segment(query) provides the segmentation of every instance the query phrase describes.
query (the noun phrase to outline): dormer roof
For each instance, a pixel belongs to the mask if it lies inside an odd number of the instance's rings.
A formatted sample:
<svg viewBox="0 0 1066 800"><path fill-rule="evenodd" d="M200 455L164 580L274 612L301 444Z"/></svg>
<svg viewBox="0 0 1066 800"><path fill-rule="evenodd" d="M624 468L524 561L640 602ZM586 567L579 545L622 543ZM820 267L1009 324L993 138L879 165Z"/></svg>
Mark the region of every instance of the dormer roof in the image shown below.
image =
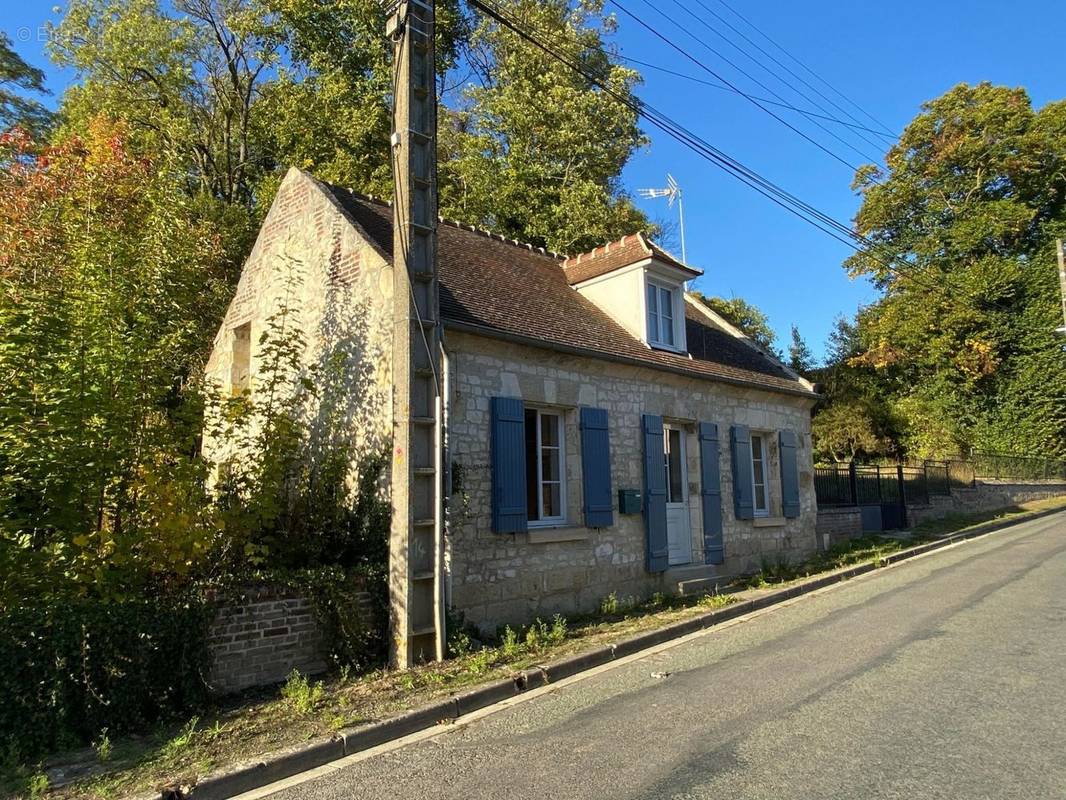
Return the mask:
<svg viewBox="0 0 1066 800"><path fill-rule="evenodd" d="M570 285L575 285L626 267L652 259L660 264L679 270L685 280L695 278L703 274L702 270L686 265L649 240L643 232L624 236L619 240L598 247L589 252L567 257L562 263L564 273Z"/></svg>

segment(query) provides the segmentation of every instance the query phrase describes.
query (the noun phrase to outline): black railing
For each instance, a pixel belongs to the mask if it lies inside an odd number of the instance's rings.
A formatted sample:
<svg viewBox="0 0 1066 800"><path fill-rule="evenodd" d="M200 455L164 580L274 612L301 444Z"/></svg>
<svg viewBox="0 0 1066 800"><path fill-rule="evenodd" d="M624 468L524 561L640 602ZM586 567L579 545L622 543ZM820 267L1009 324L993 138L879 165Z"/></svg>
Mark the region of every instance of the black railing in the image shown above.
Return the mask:
<svg viewBox="0 0 1066 800"><path fill-rule="evenodd" d="M950 494L950 469L944 464L922 466L835 464L815 467L815 487L819 507L889 504L908 504L927 505L931 496Z"/></svg>
<svg viewBox="0 0 1066 800"><path fill-rule="evenodd" d="M975 478L999 480L1003 479L1018 480L1066 480L1066 461L1039 457L982 452L974 452L969 459L973 463Z"/></svg>
<svg viewBox="0 0 1066 800"><path fill-rule="evenodd" d="M1066 461L1037 457L975 452L969 457L914 462L906 465L873 465L839 464L816 466L815 471L815 487L819 507L867 505L892 503L927 505L931 497L950 495L951 490L976 486L977 480L1025 480L1029 481L1066 480Z"/></svg>

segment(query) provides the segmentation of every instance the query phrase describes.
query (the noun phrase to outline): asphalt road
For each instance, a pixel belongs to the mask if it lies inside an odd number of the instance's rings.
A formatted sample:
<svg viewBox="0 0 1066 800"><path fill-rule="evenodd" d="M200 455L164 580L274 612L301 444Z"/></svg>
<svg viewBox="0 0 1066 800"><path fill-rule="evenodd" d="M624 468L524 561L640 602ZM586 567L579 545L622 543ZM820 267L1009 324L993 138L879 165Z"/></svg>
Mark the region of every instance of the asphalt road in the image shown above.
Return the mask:
<svg viewBox="0 0 1066 800"><path fill-rule="evenodd" d="M537 798L774 798L1027 798L1066 798L1066 514L1058 514L889 569L557 689L543 696L274 794L278 800L347 798Z"/></svg>

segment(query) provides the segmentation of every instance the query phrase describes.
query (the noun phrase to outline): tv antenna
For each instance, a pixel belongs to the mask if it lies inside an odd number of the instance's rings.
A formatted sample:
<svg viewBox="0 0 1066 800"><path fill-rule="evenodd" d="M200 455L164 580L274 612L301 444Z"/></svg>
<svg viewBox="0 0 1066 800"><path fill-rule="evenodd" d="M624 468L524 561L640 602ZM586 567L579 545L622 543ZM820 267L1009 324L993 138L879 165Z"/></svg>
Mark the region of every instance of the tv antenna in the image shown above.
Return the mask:
<svg viewBox="0 0 1066 800"><path fill-rule="evenodd" d="M679 216L682 262L687 264L682 195L682 190L674 177L667 173L667 186L663 188L640 189L637 194L646 199L668 198L668 207L672 208L676 199L679 212Z"/></svg>

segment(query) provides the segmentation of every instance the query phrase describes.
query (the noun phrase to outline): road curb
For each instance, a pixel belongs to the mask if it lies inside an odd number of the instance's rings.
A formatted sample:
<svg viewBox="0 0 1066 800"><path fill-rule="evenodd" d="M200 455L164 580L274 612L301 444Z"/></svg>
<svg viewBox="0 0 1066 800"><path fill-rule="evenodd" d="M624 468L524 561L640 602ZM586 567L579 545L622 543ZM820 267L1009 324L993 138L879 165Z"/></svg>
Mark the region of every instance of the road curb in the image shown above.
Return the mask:
<svg viewBox="0 0 1066 800"><path fill-rule="evenodd" d="M715 610L604 646L521 671L510 678L499 680L384 720L341 731L338 736L309 744L299 749L205 778L197 783L186 796L200 800L220 800L255 789L342 758L435 726L532 690L659 645L848 580L857 576L1008 527L1064 512L1066 508L1056 508L987 523L882 557L876 563L871 561L840 569L757 597L739 601ZM173 798L172 790L164 790L163 798Z"/></svg>
<svg viewBox="0 0 1066 800"><path fill-rule="evenodd" d="M344 757L344 740L338 736L328 740L310 744L292 752L266 759L251 765L208 777L196 784L191 794L198 800L223 800L315 768ZM163 798L176 796L164 789Z"/></svg>

